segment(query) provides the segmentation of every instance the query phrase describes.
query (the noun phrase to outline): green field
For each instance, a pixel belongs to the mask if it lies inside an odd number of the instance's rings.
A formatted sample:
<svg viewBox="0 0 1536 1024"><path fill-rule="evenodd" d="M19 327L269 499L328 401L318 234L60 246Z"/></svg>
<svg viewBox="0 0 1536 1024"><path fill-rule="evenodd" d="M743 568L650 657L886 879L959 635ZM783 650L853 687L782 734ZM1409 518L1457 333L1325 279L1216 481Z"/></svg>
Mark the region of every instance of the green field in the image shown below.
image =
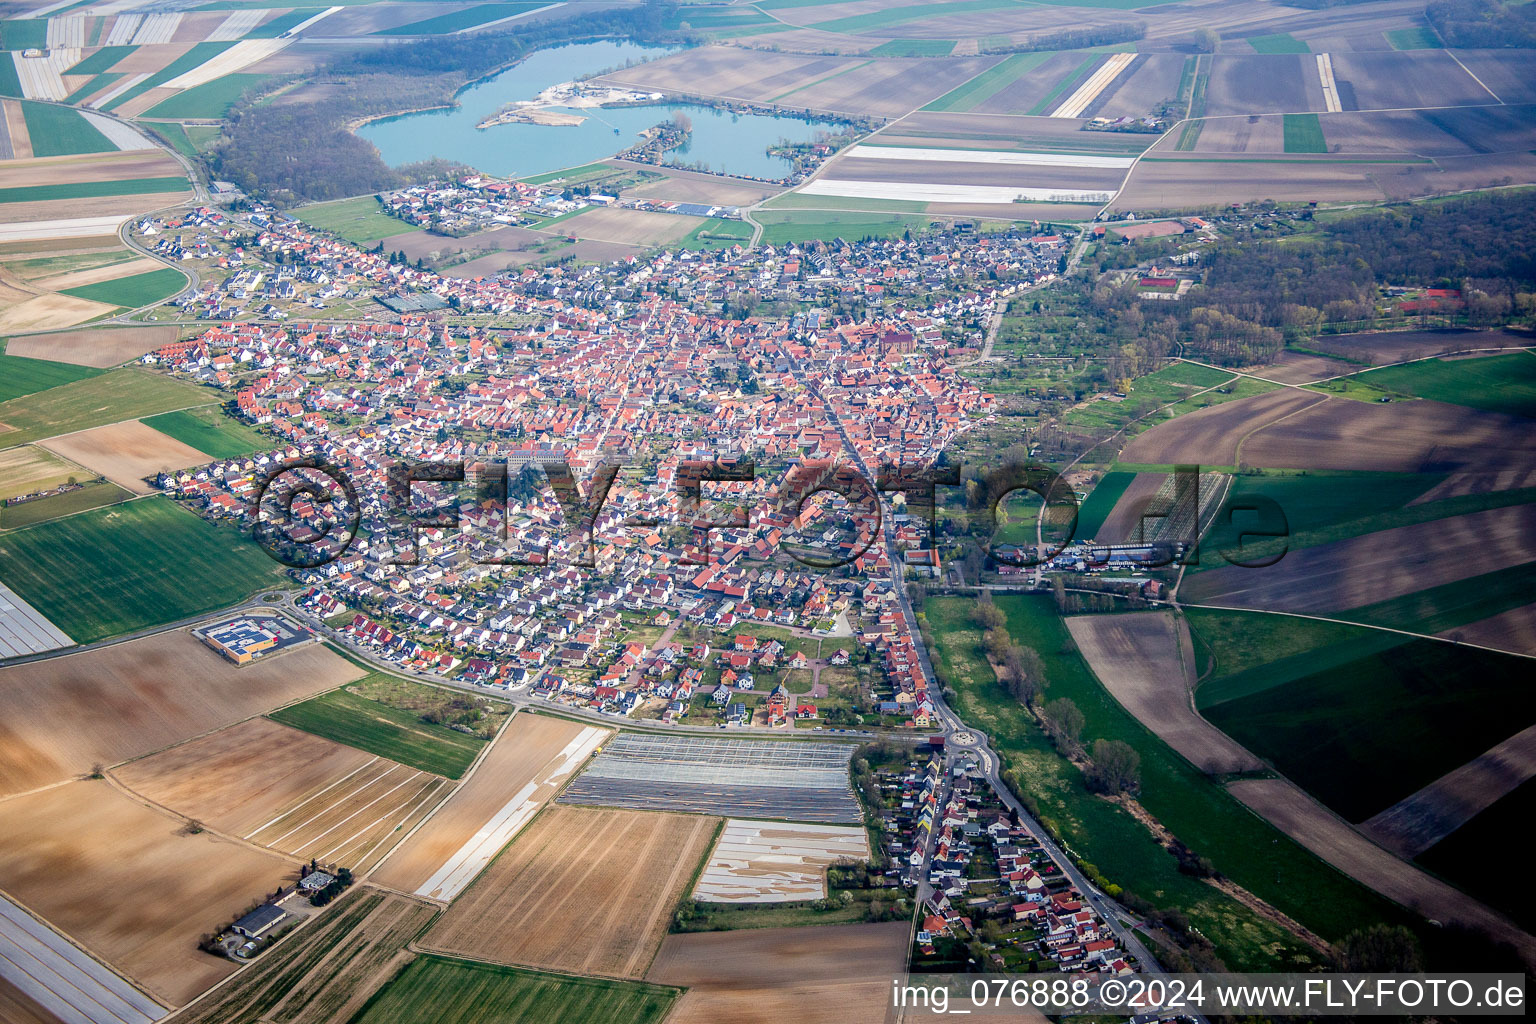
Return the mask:
<svg viewBox="0 0 1536 1024"><path fill-rule="evenodd" d="M159 496L85 512L0 536L0 579L80 644L174 621L239 602L258 589L277 585L276 562L231 527L210 523Z"/></svg>
<svg viewBox="0 0 1536 1024"><path fill-rule="evenodd" d="M684 25L695 31L707 31L719 29L740 28L764 25L771 25L778 29L788 28L761 11L750 7L703 5L690 4L675 10L664 22L665 27L671 29L682 29Z"/></svg>
<svg viewBox="0 0 1536 1024"><path fill-rule="evenodd" d="M101 374L101 370L45 360L12 356L0 354L0 403ZM4 433L0 431L0 444L10 447Z"/></svg>
<svg viewBox="0 0 1536 1024"><path fill-rule="evenodd" d="M1389 45L1395 50L1412 50L1437 49L1441 47L1441 43L1432 31L1425 26L1405 29L1389 30L1383 33Z"/></svg>
<svg viewBox="0 0 1536 1024"><path fill-rule="evenodd" d="M275 77L270 75L237 73L224 76L207 83L179 92L149 110L143 117L175 119L181 118L214 120L226 117L230 107L248 90L256 88Z"/></svg>
<svg viewBox="0 0 1536 1024"><path fill-rule="evenodd" d="M32 140L33 156L46 157L107 152L116 152L118 148L77 111L62 107L23 100L22 107L25 122Z"/></svg>
<svg viewBox="0 0 1536 1024"><path fill-rule="evenodd" d="M226 415L216 407L205 407L167 413L143 419L145 424L214 458L223 459L246 454L271 446L272 442L257 430Z"/></svg>
<svg viewBox="0 0 1536 1024"><path fill-rule="evenodd" d="M750 239L753 232L752 226L742 221L717 218L709 218L676 243L683 248L694 249L703 249L726 248L736 244L746 244Z"/></svg>
<svg viewBox="0 0 1536 1024"><path fill-rule="evenodd" d="M1092 539L1101 526L1134 478L1136 473L1126 471L1112 471L1103 476L1080 506L1077 523L1074 534L1077 539Z"/></svg>
<svg viewBox="0 0 1536 1024"><path fill-rule="evenodd" d="M326 8L322 7L300 7L277 16L246 33L245 38L252 39L262 39L277 38L284 32L319 13ZM206 6L200 10L208 10Z"/></svg>
<svg viewBox="0 0 1536 1024"><path fill-rule="evenodd" d="M8 447L96 426L192 406L210 404L216 399L214 393L184 382L134 369L124 368L61 385L44 393L25 396L0 403L0 422L13 429L0 432L0 446Z"/></svg>
<svg viewBox="0 0 1536 1024"><path fill-rule="evenodd" d="M7 530L20 528L127 500L133 496L130 492L110 482L100 482L86 485L64 493L30 501L17 505L0 508L0 529Z"/></svg>
<svg viewBox="0 0 1536 1024"><path fill-rule="evenodd" d="M517 3L488 3L400 26L376 31L373 35L400 36L423 35L437 35L453 33L535 10L547 5L535 2Z"/></svg>
<svg viewBox="0 0 1536 1024"><path fill-rule="evenodd" d="M1536 419L1536 352L1518 351L1508 354L1449 360L1433 359L1368 371L1348 378L1394 394L1417 397Z"/></svg>
<svg viewBox="0 0 1536 1024"><path fill-rule="evenodd" d="M928 104L922 109L933 111L965 111L973 109L1010 85L1022 75L1038 66L1052 55L1047 52L1012 54L999 63Z"/></svg>
<svg viewBox="0 0 1536 1024"><path fill-rule="evenodd" d="M759 212L753 215L765 227L761 242L774 245L840 237L850 241L871 237L890 237L900 235L909 230L916 233L926 228L931 222L928 218L908 215L855 212L785 212Z"/></svg>
<svg viewBox="0 0 1536 1024"><path fill-rule="evenodd" d="M1375 631L1205 684L1197 692L1198 707L1209 720L1350 821L1363 821L1536 721L1536 690L1529 686L1529 663L1523 659L1434 640L1419 640Z"/></svg>
<svg viewBox="0 0 1536 1024"><path fill-rule="evenodd" d="M201 65L234 45L234 41L223 41L209 42L205 41L196 44L180 57L144 80L111 100L102 108L110 111L176 77Z"/></svg>
<svg viewBox="0 0 1536 1024"><path fill-rule="evenodd" d="M956 40L922 39L907 39L905 40L892 40L872 48L868 51L869 55L877 57L910 57L947 56L953 51Z"/></svg>
<svg viewBox="0 0 1536 1024"><path fill-rule="evenodd" d="M0 203L29 202L184 191L188 186L187 179L179 175L103 181L94 181L0 188Z"/></svg>
<svg viewBox="0 0 1536 1024"><path fill-rule="evenodd" d="M414 230L413 226L385 214L376 199L372 195L305 206L292 211L292 215L315 228L331 232L346 240L359 245L370 245L388 237Z"/></svg>
<svg viewBox="0 0 1536 1024"><path fill-rule="evenodd" d="M92 77L88 81L66 97L64 102L70 104L77 104L86 98L93 95L97 92L105 89L123 76L119 73L100 73Z"/></svg>
<svg viewBox="0 0 1536 1024"><path fill-rule="evenodd" d="M19 50L46 47L47 18L34 18L32 19L8 19L0 22L0 47L6 50Z"/></svg>
<svg viewBox="0 0 1536 1024"><path fill-rule="evenodd" d="M883 10L815 23L807 27L815 30L845 33L858 33L867 30L934 18L1007 9L1020 9L1019 0L953 0L953 2L931 3L887 8Z"/></svg>
<svg viewBox="0 0 1536 1024"><path fill-rule="evenodd" d="M658 985L548 974L534 971L428 955L417 958L368 1002L353 1024L437 1024L447 1020L472 1024L661 1024L682 990Z"/></svg>
<svg viewBox="0 0 1536 1024"><path fill-rule="evenodd" d="M1096 56L1089 56L1081 64L1061 80L1026 112L1030 115L1042 115L1054 106L1059 97L1067 93L1068 89L1077 86L1086 78L1090 70L1100 62L1100 58Z"/></svg>
<svg viewBox="0 0 1536 1024"><path fill-rule="evenodd" d="M1285 153L1328 153L1328 148L1318 116L1312 113L1283 115L1283 127L1284 149Z"/></svg>
<svg viewBox="0 0 1536 1024"><path fill-rule="evenodd" d="M0 60L0 95L15 97L20 97L23 93L13 60L8 59Z"/></svg>
<svg viewBox="0 0 1536 1024"><path fill-rule="evenodd" d="M1133 380L1130 392L1124 400L1098 400L1072 410L1061 417L1062 424L1075 431L1085 431L1095 435L1111 435L1139 417L1138 429L1145 429L1162 420L1209 405L1244 397L1274 387L1248 378L1234 378L1231 374L1198 364L1171 363L1158 370ZM1172 405L1157 416L1146 415L1154 410ZM1209 390L1226 384L1226 390Z"/></svg>
<svg viewBox="0 0 1536 1024"><path fill-rule="evenodd" d="M1531 779L1516 787L1417 858L1418 862L1470 894L1505 912L1526 930L1536 927L1536 891L1521 885L1511 885L1506 871L1490 870L1489 865L1523 862L1526 853L1525 840L1520 839L1536 814L1536 779Z"/></svg>
<svg viewBox="0 0 1536 1024"><path fill-rule="evenodd" d="M176 122L165 122L161 123L141 123L146 128L169 144L179 153L190 160L197 160L200 155L187 132L186 126Z"/></svg>
<svg viewBox="0 0 1536 1024"><path fill-rule="evenodd" d="M1231 969L1272 969L1316 954L1210 886L1178 871L1177 862L1129 812L1088 792L1079 770L1055 752L1030 714L1001 689L980 653L980 633L971 620L972 600L960 598L929 598L925 613L936 642L936 658L957 693L954 705L964 719L989 733L1015 785L1037 804L1039 814L1082 860L1089 862L1107 879L1162 907L1182 909ZM1218 782L1202 775L1126 713L1101 687L1080 657L1048 597L996 597L1011 638L1039 652L1047 680L1044 699L1071 698L1085 716L1084 741L1105 738L1127 741L1141 753L1142 805L1199 855L1209 857L1219 871L1327 938L1336 938L1371 921L1401 919L1392 907L1321 862L1236 802Z"/></svg>
<svg viewBox="0 0 1536 1024"><path fill-rule="evenodd" d="M65 73L71 75L96 75L109 71L114 65L137 49L137 47L129 45L103 47L69 68Z"/></svg>
<svg viewBox="0 0 1536 1024"><path fill-rule="evenodd" d="M168 267L149 272L64 290L60 293L89 300L130 308L152 305L177 294L187 286L188 278L178 270Z"/></svg>
<svg viewBox="0 0 1536 1024"><path fill-rule="evenodd" d="M1529 562L1337 613L1342 618L1424 634L1438 634L1532 603L1531 580L1536 577L1536 565Z"/></svg>
<svg viewBox="0 0 1536 1024"><path fill-rule="evenodd" d="M1304 42L1287 33L1274 34L1250 37L1247 40L1256 53L1269 55L1280 54L1294 54L1311 53L1310 47Z"/></svg>
<svg viewBox="0 0 1536 1024"><path fill-rule="evenodd" d="M454 779L460 778L485 744L485 740L441 726L426 723L409 711L368 699L342 688L274 712L269 716L274 720L328 739L364 750L422 770Z"/></svg>

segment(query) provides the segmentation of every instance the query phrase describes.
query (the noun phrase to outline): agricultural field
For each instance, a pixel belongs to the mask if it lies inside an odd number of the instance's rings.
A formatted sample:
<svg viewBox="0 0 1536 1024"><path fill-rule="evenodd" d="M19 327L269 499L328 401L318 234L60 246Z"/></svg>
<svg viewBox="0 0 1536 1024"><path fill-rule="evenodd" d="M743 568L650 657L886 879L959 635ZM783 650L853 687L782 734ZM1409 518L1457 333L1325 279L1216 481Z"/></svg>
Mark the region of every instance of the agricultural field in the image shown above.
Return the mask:
<svg viewBox="0 0 1536 1024"><path fill-rule="evenodd" d="M1487 355L1474 358L1436 359L1367 371L1350 379L1389 393L1427 399L1528 418L1536 418L1536 354L1528 350L1504 355Z"/></svg>
<svg viewBox="0 0 1536 1024"><path fill-rule="evenodd" d="M133 369L120 369L51 388L46 395L25 396L0 403L0 446L6 447L171 410L213 403L216 393L183 382Z"/></svg>
<svg viewBox="0 0 1536 1024"><path fill-rule="evenodd" d="M1110 471L1100 478L1079 507L1075 536L1081 539L1096 539L1106 519L1131 485L1137 474L1126 471Z"/></svg>
<svg viewBox="0 0 1536 1024"><path fill-rule="evenodd" d="M277 885L293 882L297 863L207 834L189 834L181 821L148 808L102 781L78 781L0 802L0 873L10 894L167 1005L180 1006L235 970L235 963L203 953L197 947L198 937L219 927Z"/></svg>
<svg viewBox="0 0 1536 1024"><path fill-rule="evenodd" d="M92 302L99 302L116 306L133 308L152 305L175 295L188 286L188 278L178 270L167 267L129 276L60 290L62 294Z"/></svg>
<svg viewBox="0 0 1536 1024"><path fill-rule="evenodd" d="M1528 780L1417 857L1418 863L1471 895L1504 911L1526 930L1536 927L1536 907L1532 903L1529 892L1522 887L1502 885L1498 874L1486 871L1483 866L1487 858L1506 854L1518 856L1516 844L1532 813L1536 782Z"/></svg>
<svg viewBox="0 0 1536 1024"><path fill-rule="evenodd" d="M827 896L826 869L831 864L869 859L868 837L863 827L801 825L731 819L726 822L693 891L694 900L757 904L819 899Z"/></svg>
<svg viewBox="0 0 1536 1024"><path fill-rule="evenodd" d="M661 1024L680 993L676 988L651 984L551 974L436 956L418 957L355 1018L356 1024L428 1024L444 1020L506 1024L584 1024L590 1020L618 1024Z"/></svg>
<svg viewBox="0 0 1536 1024"><path fill-rule="evenodd" d="M230 108L248 91L259 88L271 80L273 76L245 73L233 73L181 91L148 110L144 116L151 118L179 118L216 120L226 117Z"/></svg>
<svg viewBox="0 0 1536 1024"><path fill-rule="evenodd" d="M95 375L90 369L37 358L28 358L7 351L0 355L0 402L7 402L12 399L50 389Z"/></svg>
<svg viewBox="0 0 1536 1024"><path fill-rule="evenodd" d="M193 1024L256 1024L261 1020L278 1024L328 1024L335 1021L348 1021L415 956L404 948L422 931L437 911L435 906L365 886L343 896L324 918L267 952L229 984L223 986L178 1018Z"/></svg>
<svg viewBox="0 0 1536 1024"><path fill-rule="evenodd" d="M712 840L719 820L703 816L581 808L557 804L546 807L488 870L447 909L421 941L424 948L460 956L566 972L635 979L643 978L666 932L679 897L686 891Z"/></svg>
<svg viewBox="0 0 1536 1024"><path fill-rule="evenodd" d="M242 601L259 588L281 585L273 563L262 550L228 526L212 524L158 496L87 512L8 533L0 541L0 578L80 644L184 618Z"/></svg>
<svg viewBox="0 0 1536 1024"><path fill-rule="evenodd" d="M763 211L753 217L764 226L763 244L779 245L817 240L829 240L840 237L850 240L898 236L908 231L919 232L932 223L929 218L902 214L847 212L797 212L793 211L777 212Z"/></svg>
<svg viewBox="0 0 1536 1024"><path fill-rule="evenodd" d="M545 5L539 2L517 3L484 3L460 9L451 13L379 31L374 34L405 36L456 34L496 21L537 10Z"/></svg>
<svg viewBox="0 0 1536 1024"><path fill-rule="evenodd" d="M227 459L271 447L273 442L256 429L238 421L212 406L178 411L145 418L142 424L214 459Z"/></svg>
<svg viewBox="0 0 1536 1024"><path fill-rule="evenodd" d="M652 246L678 241L706 224L699 218L681 215L619 208L600 208L583 212L559 225L559 232L584 239L642 246Z"/></svg>
<svg viewBox="0 0 1536 1024"><path fill-rule="evenodd" d="M0 499L29 494L63 485L71 479L83 480L91 478L80 467L62 459L44 449L31 445L0 450Z"/></svg>
<svg viewBox="0 0 1536 1024"><path fill-rule="evenodd" d="M274 720L327 739L373 753L419 769L453 779L460 778L487 742L480 737L423 721L417 713L364 697L347 686L271 713Z"/></svg>
<svg viewBox="0 0 1536 1024"><path fill-rule="evenodd" d="M249 666L235 667L182 629L103 649L0 669L0 796L25 792L174 745L356 677L360 669L319 645L304 646Z"/></svg>
<svg viewBox="0 0 1536 1024"><path fill-rule="evenodd" d="M84 485L76 489L60 494L33 500L17 505L0 508L0 530L18 529L38 523L117 503L132 498L132 494L114 484L104 481Z"/></svg>
<svg viewBox="0 0 1536 1024"><path fill-rule="evenodd" d="M650 982L687 987L669 1024L716 1024L723 1021L792 1020L806 1024L878 1024L884 1020L889 997L889 977L899 976L905 965L909 933L907 922L802 928L779 928L669 935L645 978Z"/></svg>
<svg viewBox="0 0 1536 1024"><path fill-rule="evenodd" d="M154 480L161 471L172 471L205 464L208 460L204 453L137 421L131 420L58 436L39 443L41 446L139 495L154 494Z"/></svg>
<svg viewBox="0 0 1536 1024"><path fill-rule="evenodd" d="M517 713L495 741L483 760L431 818L405 840L378 869L374 877L382 884L433 899L451 901L486 867L497 854L555 794L561 784L608 735L608 731L547 716Z"/></svg>
<svg viewBox="0 0 1536 1024"><path fill-rule="evenodd" d="M121 784L163 806L251 844L299 858L347 867L357 874L366 872L418 821L432 811L449 789L445 780L257 717L123 766L112 773Z"/></svg>

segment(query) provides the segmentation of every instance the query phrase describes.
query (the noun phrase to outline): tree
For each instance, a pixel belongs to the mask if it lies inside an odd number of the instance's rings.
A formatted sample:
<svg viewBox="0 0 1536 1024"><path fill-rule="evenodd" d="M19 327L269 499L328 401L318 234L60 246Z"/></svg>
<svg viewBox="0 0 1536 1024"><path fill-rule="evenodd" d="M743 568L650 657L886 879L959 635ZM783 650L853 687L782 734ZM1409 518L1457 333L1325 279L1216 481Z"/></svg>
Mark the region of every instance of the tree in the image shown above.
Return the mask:
<svg viewBox="0 0 1536 1024"><path fill-rule="evenodd" d="M1041 713L1045 730L1052 741L1063 753L1073 753L1080 749L1080 735L1086 721L1080 710L1070 698L1059 698L1045 705Z"/></svg>
<svg viewBox="0 0 1536 1024"><path fill-rule="evenodd" d="M984 631L998 630L1004 625L1005 621L1004 613L988 598L984 601L979 601L973 616L978 626Z"/></svg>
<svg viewBox="0 0 1536 1024"><path fill-rule="evenodd" d="M1333 957L1336 969L1340 971L1378 973L1398 972L1409 973L1422 971L1422 958L1417 939L1410 930L1401 925L1376 924L1350 933L1334 946Z"/></svg>
<svg viewBox="0 0 1536 1024"><path fill-rule="evenodd" d="M1119 740L1097 739L1092 746L1092 762L1086 773L1086 780L1090 789L1100 793L1115 794L1122 792L1137 793L1140 787L1139 753L1127 743Z"/></svg>
<svg viewBox="0 0 1536 1024"><path fill-rule="evenodd" d="M1215 53L1219 46L1220 36L1213 29L1206 27L1197 30L1194 34L1193 45L1198 52L1207 53Z"/></svg>

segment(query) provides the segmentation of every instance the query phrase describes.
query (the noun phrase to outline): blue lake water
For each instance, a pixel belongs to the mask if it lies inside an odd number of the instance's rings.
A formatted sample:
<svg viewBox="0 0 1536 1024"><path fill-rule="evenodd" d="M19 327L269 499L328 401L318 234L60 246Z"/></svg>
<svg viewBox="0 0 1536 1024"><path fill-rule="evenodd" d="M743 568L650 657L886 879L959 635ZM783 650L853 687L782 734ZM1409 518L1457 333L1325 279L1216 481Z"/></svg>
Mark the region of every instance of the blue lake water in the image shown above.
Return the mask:
<svg viewBox="0 0 1536 1024"><path fill-rule="evenodd" d="M456 161L497 176L526 177L604 159L636 143L638 134L682 109L694 126L689 144L668 153L666 161L690 167L701 161L709 171L773 179L788 173L789 163L765 153L766 148L784 138L809 142L830 126L798 118L734 113L688 104L667 104L570 110L588 119L575 127L513 123L480 130L475 126L513 101L531 99L548 86L674 52L625 42L595 42L541 50L506 71L466 88L457 96L458 106L449 110L423 111L373 122L358 129L358 134L376 146L387 164L394 166L435 158Z"/></svg>

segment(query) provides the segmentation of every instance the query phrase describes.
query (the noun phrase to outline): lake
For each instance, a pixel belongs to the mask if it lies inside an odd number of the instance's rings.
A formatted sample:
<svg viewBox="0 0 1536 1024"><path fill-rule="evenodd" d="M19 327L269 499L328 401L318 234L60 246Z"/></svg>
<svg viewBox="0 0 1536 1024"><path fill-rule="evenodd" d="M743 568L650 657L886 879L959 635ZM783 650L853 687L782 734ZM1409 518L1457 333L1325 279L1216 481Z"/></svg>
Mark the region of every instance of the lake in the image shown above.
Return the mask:
<svg viewBox="0 0 1536 1024"><path fill-rule="evenodd" d="M526 177L605 159L634 144L641 132L683 110L691 120L693 131L688 145L671 151L666 160L687 166L700 162L711 171L763 178L778 178L789 172L789 162L767 155L765 148L785 138L800 142L811 141L831 126L799 118L735 113L689 104L661 104L608 108L548 108L585 116L587 120L573 127L512 123L479 130L475 126L513 101L531 99L551 85L665 55L675 50L607 41L570 45L538 51L508 70L463 89L454 109L417 112L372 122L359 129L358 134L376 146L391 167L434 158L455 161L499 177Z"/></svg>

